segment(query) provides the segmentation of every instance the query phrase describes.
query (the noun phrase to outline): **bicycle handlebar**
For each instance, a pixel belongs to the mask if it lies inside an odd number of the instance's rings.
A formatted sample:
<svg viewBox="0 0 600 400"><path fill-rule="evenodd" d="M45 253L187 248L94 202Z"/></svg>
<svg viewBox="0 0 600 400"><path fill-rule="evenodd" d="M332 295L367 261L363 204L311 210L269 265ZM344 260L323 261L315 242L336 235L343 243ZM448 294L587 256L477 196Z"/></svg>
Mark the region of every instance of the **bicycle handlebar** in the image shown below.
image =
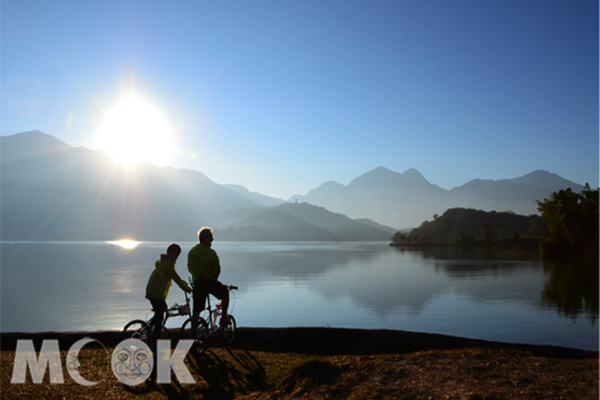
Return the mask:
<svg viewBox="0 0 600 400"><path fill-rule="evenodd" d="M236 290L239 288L236 286L231 285L227 287L230 289L228 290Z"/></svg>

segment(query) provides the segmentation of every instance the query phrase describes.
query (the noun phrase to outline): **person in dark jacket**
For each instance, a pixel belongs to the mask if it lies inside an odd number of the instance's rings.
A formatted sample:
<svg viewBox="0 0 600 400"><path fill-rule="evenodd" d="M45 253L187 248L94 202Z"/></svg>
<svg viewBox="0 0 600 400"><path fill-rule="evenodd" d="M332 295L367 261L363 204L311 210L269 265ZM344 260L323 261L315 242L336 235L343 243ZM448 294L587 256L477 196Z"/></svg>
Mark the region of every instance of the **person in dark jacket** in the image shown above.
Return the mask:
<svg viewBox="0 0 600 400"><path fill-rule="evenodd" d="M214 239L211 228L205 227L198 232L199 243L192 248L188 254L188 270L192 276L194 284L192 323L192 328L194 332L198 324L199 316L205 305L206 295L211 294L221 301L222 314L220 324L226 327L228 320L229 290L227 286L218 281L219 276L221 272L220 260L217 254L211 247Z"/></svg>

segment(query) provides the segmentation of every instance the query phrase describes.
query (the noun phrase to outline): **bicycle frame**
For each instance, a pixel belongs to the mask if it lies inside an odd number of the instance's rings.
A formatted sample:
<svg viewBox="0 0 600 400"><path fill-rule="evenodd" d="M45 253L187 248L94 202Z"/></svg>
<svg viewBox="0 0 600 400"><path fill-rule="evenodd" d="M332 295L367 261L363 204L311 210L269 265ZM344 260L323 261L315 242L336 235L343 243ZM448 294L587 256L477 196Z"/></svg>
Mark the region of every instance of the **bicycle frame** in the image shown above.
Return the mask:
<svg viewBox="0 0 600 400"><path fill-rule="evenodd" d="M146 319L135 319L128 322L123 329L122 334L124 338L136 338L146 342L153 336L155 314L149 319L147 314ZM171 335L166 326L167 322L171 317L180 316L188 316L188 317L181 327L181 331L183 331L186 325L190 323L191 312L190 303L190 295L186 292L184 292L185 298L185 305L174 304L166 310L160 330L160 336L165 337L170 337Z"/></svg>
<svg viewBox="0 0 600 400"><path fill-rule="evenodd" d="M170 317L183 316L191 316L190 305L190 298L187 292L184 292L186 301L186 305L180 305L176 303L166 310L162 325L161 330L167 329L166 327L167 321ZM154 315L149 319L148 318L147 323L152 327L155 316Z"/></svg>
<svg viewBox="0 0 600 400"><path fill-rule="evenodd" d="M205 307L199 315L198 326L193 333L191 329L191 318L188 318L181 328L181 337L189 338L190 333L195 338L198 352L203 353L215 339L220 338L225 346L231 345L235 336L236 322L234 317L229 311L227 324L225 328L217 323L219 316L222 316L222 308L218 302L213 309L211 305L210 294L207 294ZM229 291L239 289L236 286L226 286ZM206 316L205 311L209 313L206 319L201 315L203 314Z"/></svg>
<svg viewBox="0 0 600 400"><path fill-rule="evenodd" d="M210 296L208 293L206 296L207 305L204 311L208 311L208 317L205 319L209 325L209 329L214 330L218 327L217 321L218 317L222 315L221 302L216 302L214 311L211 306L210 300Z"/></svg>

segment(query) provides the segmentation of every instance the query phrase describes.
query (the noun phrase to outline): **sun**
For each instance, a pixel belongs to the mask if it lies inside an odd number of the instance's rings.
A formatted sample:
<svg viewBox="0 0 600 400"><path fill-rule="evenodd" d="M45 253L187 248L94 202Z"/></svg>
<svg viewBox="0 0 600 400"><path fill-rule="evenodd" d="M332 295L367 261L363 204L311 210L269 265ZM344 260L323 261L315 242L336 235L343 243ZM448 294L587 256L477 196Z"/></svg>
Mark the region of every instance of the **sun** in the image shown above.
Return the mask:
<svg viewBox="0 0 600 400"><path fill-rule="evenodd" d="M120 162L128 164L135 164L145 160L161 165L167 159L172 139L172 133L166 119L159 109L146 100L136 95L129 95L122 98L113 109L106 114L106 118L98 133L98 139L99 147L107 150Z"/></svg>

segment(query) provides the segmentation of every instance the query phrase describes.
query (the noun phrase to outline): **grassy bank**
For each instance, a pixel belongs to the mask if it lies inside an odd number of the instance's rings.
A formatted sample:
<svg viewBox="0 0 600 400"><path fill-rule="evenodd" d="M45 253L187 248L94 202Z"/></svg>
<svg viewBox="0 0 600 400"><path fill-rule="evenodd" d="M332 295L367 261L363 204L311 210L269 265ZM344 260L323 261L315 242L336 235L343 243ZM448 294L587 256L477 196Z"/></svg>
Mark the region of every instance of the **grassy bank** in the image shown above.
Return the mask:
<svg viewBox="0 0 600 400"><path fill-rule="evenodd" d="M313 399L317 398L388 399L555 399L598 399L598 354L538 346L519 346L432 335L384 331L365 331L307 328L274 330L242 329L236 346L230 349L216 348L202 355L191 352L185 362L197 384L179 384L174 377L171 385L145 383L131 388L122 384L109 371L113 343L109 339L110 333L103 334L108 348L82 349L79 359L81 376L91 381L100 381L96 386L84 387L74 382L63 367L65 384L50 384L48 373L41 384L33 384L29 375L25 384L10 384L14 355L10 335L3 335L1 381L2 398L60 399L67 398L141 399L186 398L225 399ZM59 334L64 365L69 342L82 338L81 334Z"/></svg>

